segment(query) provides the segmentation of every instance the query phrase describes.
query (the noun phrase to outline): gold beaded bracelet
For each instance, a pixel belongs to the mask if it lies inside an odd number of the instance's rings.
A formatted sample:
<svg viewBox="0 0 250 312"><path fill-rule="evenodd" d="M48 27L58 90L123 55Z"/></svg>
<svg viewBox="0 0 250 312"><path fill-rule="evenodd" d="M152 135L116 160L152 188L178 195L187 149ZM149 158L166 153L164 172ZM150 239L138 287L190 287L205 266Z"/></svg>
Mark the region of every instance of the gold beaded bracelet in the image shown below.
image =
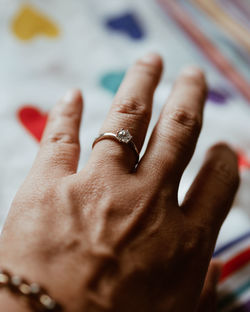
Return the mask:
<svg viewBox="0 0 250 312"><path fill-rule="evenodd" d="M36 312L48 312L46 311L55 312L62 311L60 305L53 299L52 299L42 287L36 283L29 283L24 279L20 277L15 275L11 275L7 270L0 269L0 289L4 288L10 291L14 294L23 297L32 310Z"/></svg>

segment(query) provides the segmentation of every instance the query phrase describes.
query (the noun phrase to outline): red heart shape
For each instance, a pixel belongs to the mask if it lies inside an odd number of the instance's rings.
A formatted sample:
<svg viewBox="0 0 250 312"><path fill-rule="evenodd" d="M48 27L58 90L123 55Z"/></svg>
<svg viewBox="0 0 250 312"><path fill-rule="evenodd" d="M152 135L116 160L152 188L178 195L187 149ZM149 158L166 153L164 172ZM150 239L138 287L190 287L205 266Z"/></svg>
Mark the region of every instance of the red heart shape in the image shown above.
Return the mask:
<svg viewBox="0 0 250 312"><path fill-rule="evenodd" d="M250 169L250 158L249 160L243 152L238 152L238 159L239 167L243 169L243 168L246 169Z"/></svg>
<svg viewBox="0 0 250 312"><path fill-rule="evenodd" d="M18 118L21 123L30 133L37 141L40 141L47 122L48 114L46 113L41 112L38 108L31 106L25 106L21 108L20 108L17 114Z"/></svg>

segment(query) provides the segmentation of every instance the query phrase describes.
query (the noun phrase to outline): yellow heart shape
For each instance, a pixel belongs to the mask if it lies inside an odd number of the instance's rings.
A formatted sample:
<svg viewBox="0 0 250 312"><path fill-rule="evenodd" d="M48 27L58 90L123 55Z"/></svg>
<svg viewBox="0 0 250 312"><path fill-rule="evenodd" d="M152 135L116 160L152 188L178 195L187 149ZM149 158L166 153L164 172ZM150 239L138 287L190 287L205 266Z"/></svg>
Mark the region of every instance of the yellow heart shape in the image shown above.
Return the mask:
<svg viewBox="0 0 250 312"><path fill-rule="evenodd" d="M26 5L21 7L19 11L13 20L12 25L12 29L15 35L21 40L29 40L39 35L45 35L49 37L55 37L59 35L59 30L55 24L47 17L43 14L31 7L31 6Z"/></svg>

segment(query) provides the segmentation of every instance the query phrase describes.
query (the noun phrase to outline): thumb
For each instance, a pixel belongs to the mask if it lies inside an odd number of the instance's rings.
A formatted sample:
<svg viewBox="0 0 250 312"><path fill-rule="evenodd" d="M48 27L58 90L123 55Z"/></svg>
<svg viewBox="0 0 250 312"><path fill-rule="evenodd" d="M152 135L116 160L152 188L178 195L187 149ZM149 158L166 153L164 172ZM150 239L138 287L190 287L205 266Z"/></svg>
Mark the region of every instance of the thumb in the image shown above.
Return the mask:
<svg viewBox="0 0 250 312"><path fill-rule="evenodd" d="M198 307L197 312L214 312L216 311L217 301L217 294L216 289L221 273L223 263L218 260L212 260L210 263L206 277L203 289L201 295Z"/></svg>

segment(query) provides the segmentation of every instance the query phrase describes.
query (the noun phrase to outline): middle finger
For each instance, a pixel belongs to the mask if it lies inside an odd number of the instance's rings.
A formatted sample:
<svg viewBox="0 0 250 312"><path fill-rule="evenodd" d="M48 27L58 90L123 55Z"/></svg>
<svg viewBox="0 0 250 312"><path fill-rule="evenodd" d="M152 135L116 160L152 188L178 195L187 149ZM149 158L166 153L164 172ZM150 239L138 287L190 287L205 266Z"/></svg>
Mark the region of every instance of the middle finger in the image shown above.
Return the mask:
<svg viewBox="0 0 250 312"><path fill-rule="evenodd" d="M171 177L169 180L172 185L178 187L179 182L184 170L193 154L198 137L201 129L204 105L206 97L206 82L204 74L200 70L195 67L191 67L184 70L177 80L165 106L164 107L159 120L153 132L145 154L138 169L138 173L148 175L149 170L151 173L151 178L155 181L166 180L166 176Z"/></svg>

